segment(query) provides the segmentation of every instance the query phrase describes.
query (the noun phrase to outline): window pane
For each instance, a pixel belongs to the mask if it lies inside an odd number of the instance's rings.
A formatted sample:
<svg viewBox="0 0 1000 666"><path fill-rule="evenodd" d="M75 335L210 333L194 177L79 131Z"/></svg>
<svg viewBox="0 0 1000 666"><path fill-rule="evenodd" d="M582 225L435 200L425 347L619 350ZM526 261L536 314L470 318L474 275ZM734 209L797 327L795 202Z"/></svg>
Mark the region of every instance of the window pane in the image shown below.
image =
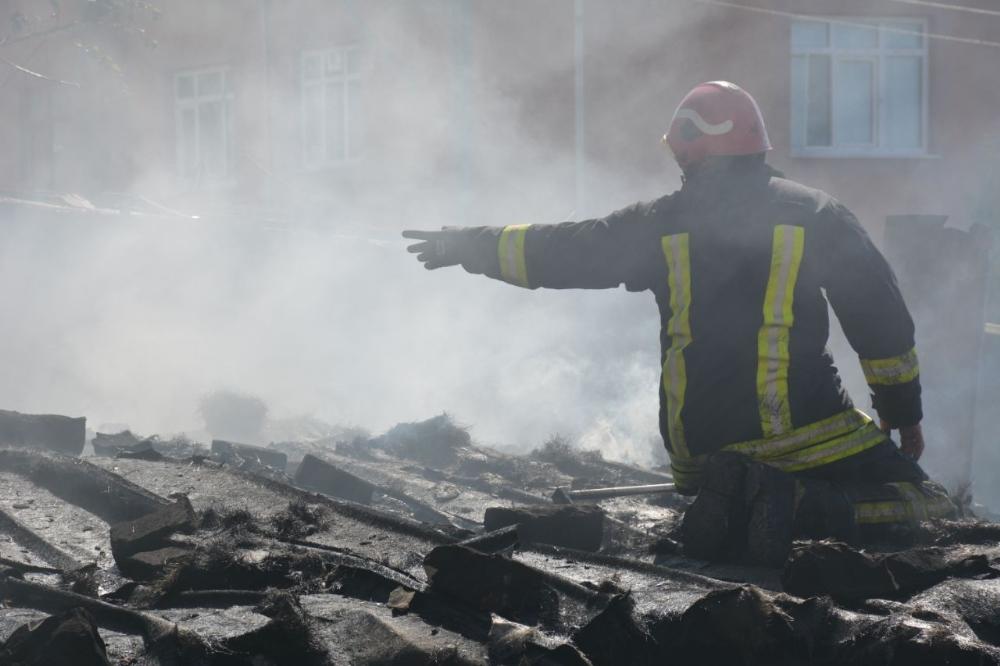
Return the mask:
<svg viewBox="0 0 1000 666"><path fill-rule="evenodd" d="M198 75L198 96L211 95L217 95L221 93L223 87L222 82L222 76L220 71L203 73Z"/></svg>
<svg viewBox="0 0 1000 666"><path fill-rule="evenodd" d="M885 125L883 133L883 142L886 147L897 149L919 149L922 145L922 60L918 57L892 57L885 58Z"/></svg>
<svg viewBox="0 0 1000 666"><path fill-rule="evenodd" d="M829 44L829 24L824 22L812 21L797 21L792 23L792 44L793 48L826 48Z"/></svg>
<svg viewBox="0 0 1000 666"><path fill-rule="evenodd" d="M225 176L225 163L224 110L222 101L201 103L198 108L199 132L199 139L200 175L214 178Z"/></svg>
<svg viewBox="0 0 1000 666"><path fill-rule="evenodd" d="M194 108L190 108L181 110L178 143L180 159L181 176L190 177L195 176L197 165L197 138L196 117Z"/></svg>
<svg viewBox="0 0 1000 666"><path fill-rule="evenodd" d="M179 99L186 99L194 96L194 82L192 77L186 75L184 76L178 76L176 82L176 94Z"/></svg>
<svg viewBox="0 0 1000 666"><path fill-rule="evenodd" d="M792 56L791 109L791 136L793 148L800 148L805 144L806 136L805 130L808 104L807 90L808 80L808 56Z"/></svg>
<svg viewBox="0 0 1000 666"><path fill-rule="evenodd" d="M363 150L365 121L362 102L361 83L355 80L348 83L348 126L349 130L348 143L348 156L352 158L359 156Z"/></svg>
<svg viewBox="0 0 1000 666"><path fill-rule="evenodd" d="M331 75L340 73L343 69L343 60L342 53L340 50L328 51L326 57L326 75Z"/></svg>
<svg viewBox="0 0 1000 666"><path fill-rule="evenodd" d="M348 73L359 73L361 69L361 57L360 50L356 48L352 48L347 51L347 69Z"/></svg>
<svg viewBox="0 0 1000 666"><path fill-rule="evenodd" d="M831 57L823 55L808 56L808 82L806 134L806 146L830 146L832 141L831 104Z"/></svg>
<svg viewBox="0 0 1000 666"><path fill-rule="evenodd" d="M832 24L833 34L833 45L835 48L854 49L867 49L876 48L878 44L878 30L876 26L868 27L852 24L848 25L839 23Z"/></svg>
<svg viewBox="0 0 1000 666"><path fill-rule="evenodd" d="M225 112L224 119L223 135L225 143L225 162L223 166L223 176L229 176L233 167L236 163L235 158L235 147L234 132L236 125L234 115L233 105L231 101L227 100L223 102Z"/></svg>
<svg viewBox="0 0 1000 666"><path fill-rule="evenodd" d="M834 100L835 136L838 144L868 145L873 144L874 62L866 60L842 60L837 63L835 85L836 95Z"/></svg>
<svg viewBox="0 0 1000 666"><path fill-rule="evenodd" d="M303 94L304 113L303 122L304 159L307 165L312 166L320 164L323 160L323 153L324 149L322 131L323 114L322 105L322 88L317 85L303 87Z"/></svg>
<svg viewBox="0 0 1000 666"><path fill-rule="evenodd" d="M886 48L898 49L919 49L923 47L923 26L918 23L889 23L884 25L883 30L883 34L884 44Z"/></svg>
<svg viewBox="0 0 1000 666"><path fill-rule="evenodd" d="M303 58L303 76L305 80L314 80L321 77L322 67L322 60L320 56L316 55L308 55Z"/></svg>
<svg viewBox="0 0 1000 666"><path fill-rule="evenodd" d="M326 124L327 160L338 161L345 159L345 147L344 86L342 82L326 84Z"/></svg>

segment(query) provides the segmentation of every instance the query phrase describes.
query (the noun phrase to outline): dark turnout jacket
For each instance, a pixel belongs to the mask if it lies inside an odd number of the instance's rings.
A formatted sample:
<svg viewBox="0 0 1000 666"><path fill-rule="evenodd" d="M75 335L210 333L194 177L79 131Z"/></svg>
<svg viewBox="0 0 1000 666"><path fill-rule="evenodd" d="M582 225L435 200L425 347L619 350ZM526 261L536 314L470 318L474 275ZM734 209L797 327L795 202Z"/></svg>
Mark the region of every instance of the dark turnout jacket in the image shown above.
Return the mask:
<svg viewBox="0 0 1000 666"><path fill-rule="evenodd" d="M469 228L461 231L462 263L467 270L528 288L613 288L623 284L631 291L652 290L661 315L660 426L679 486L695 490L704 456L725 448L743 452L792 472L818 467L858 453L884 440L869 418L852 407L827 348L829 302L862 363L878 414L895 427L918 423L922 416L913 324L890 267L851 212L827 194L779 177L770 167L763 164L688 180L681 190L652 202L633 205L601 219L559 224Z"/></svg>

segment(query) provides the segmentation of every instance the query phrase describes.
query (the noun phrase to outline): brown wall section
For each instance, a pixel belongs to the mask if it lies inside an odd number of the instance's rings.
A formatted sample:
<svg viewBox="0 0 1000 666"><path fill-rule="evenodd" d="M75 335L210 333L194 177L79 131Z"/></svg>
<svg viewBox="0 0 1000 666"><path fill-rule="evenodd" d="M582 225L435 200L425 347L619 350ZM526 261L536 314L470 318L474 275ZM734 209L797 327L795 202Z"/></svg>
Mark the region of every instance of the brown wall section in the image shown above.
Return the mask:
<svg viewBox="0 0 1000 666"><path fill-rule="evenodd" d="M391 225L401 201L425 199L428 192L468 189L493 224L529 211L538 220L561 219L574 207L574 0L535 2L344 0L170 1L155 20L142 14L134 20L146 33L95 22L29 40L24 35L79 20L84 2L64 3L61 16L30 15L31 23L18 34L11 17L39 4L14 0L0 10L0 36L22 40L0 45L4 57L55 78L80 82L80 89L56 84L7 68L0 75L6 94L0 95L0 189L11 191L135 192L178 206L207 211L240 205L281 208L304 216L354 214L361 203L374 222ZM699 81L726 77L741 84L759 98L775 148L771 161L795 179L827 189L855 210L877 237L887 213L940 213L965 226L997 204L986 175L997 166L1000 47L931 39L929 49L929 156L921 158L802 158L790 156L790 17L684 1L622 0L612 3L584 0L585 164L586 213L593 213L677 187L679 175L658 141L680 96ZM363 158L347 165L309 171L302 165L300 71L302 51L351 44L364 48L365 119L370 135ZM177 179L173 76L180 70L227 64L233 72L236 156L232 179L219 186L193 188ZM823 16L900 16L927 19L930 33L1000 42L1000 18L885 1L837 0L758 0L742 4L783 12ZM384 190L396 203L377 197L358 201L357 193ZM449 201L440 211L442 217L463 210Z"/></svg>

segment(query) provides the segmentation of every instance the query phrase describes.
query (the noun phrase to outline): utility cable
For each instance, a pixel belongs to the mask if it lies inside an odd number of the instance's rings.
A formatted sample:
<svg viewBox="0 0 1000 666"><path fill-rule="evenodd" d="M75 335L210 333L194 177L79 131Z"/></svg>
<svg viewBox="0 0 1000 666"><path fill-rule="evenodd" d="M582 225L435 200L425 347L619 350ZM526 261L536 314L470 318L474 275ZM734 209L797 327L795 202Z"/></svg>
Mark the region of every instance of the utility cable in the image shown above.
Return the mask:
<svg viewBox="0 0 1000 666"><path fill-rule="evenodd" d="M770 9L720 0L690 0L695 3L726 8L743 10L749 12L800 20L822 21L831 24L857 27L872 28L871 24L861 22L810 15L787 11ZM883 26L883 30L899 34L920 36L935 40L989 47L1000 48L1000 42L932 33L926 33L916 30ZM909 0L915 2L918 0Z"/></svg>
<svg viewBox="0 0 1000 666"><path fill-rule="evenodd" d="M940 2L935 2L928 0L886 0L890 2L939 9L953 10L983 15L1000 17L1000 10L994 10Z"/></svg>

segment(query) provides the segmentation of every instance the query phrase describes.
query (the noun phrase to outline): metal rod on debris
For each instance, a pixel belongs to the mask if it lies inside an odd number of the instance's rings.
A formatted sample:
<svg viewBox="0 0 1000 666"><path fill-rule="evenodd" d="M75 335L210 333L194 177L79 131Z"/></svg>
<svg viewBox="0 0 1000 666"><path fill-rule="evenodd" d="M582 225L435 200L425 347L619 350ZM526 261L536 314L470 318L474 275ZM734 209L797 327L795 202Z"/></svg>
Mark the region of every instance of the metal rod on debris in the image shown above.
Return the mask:
<svg viewBox="0 0 1000 666"><path fill-rule="evenodd" d="M674 483L600 488L593 489L573 490L558 487L553 494L552 501L557 504L570 504L577 500L592 499L602 499L635 495L672 493L677 491Z"/></svg>

